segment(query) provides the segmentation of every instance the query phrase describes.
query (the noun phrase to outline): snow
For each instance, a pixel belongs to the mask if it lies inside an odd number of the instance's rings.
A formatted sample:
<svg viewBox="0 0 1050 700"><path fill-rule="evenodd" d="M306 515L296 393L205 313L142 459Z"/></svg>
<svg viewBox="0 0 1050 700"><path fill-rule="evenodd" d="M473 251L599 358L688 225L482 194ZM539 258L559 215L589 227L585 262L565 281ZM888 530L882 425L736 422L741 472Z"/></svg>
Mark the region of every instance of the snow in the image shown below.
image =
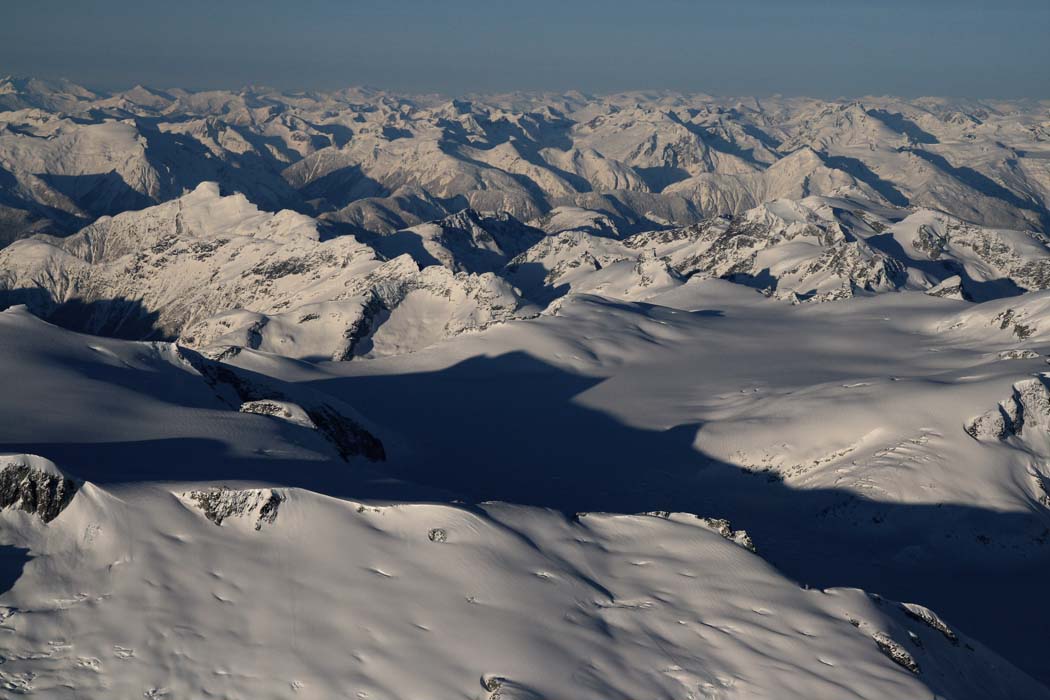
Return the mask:
<svg viewBox="0 0 1050 700"><path fill-rule="evenodd" d="M63 82L0 80L0 244L0 322L0 689L42 697L407 698L1046 698L1044 579L1050 557L1050 252L1046 210L1045 110L1034 104L872 98L846 103L783 97L759 101L658 93L481 96L469 102L364 90L287 95L260 88L202 93L142 88L102 96Z"/></svg>
<svg viewBox="0 0 1050 700"><path fill-rule="evenodd" d="M191 497L144 485L114 491L86 490L46 532L13 529L31 557L15 588L4 596L8 612L3 682L46 697L71 686L86 695L208 695L325 698L347 692L382 698L424 695L487 697L483 685L505 687L509 697L679 695L830 697L931 697L964 692L1002 698L1001 687L1040 698L1041 689L968 638L953 646L939 632L913 623L893 605L852 589L804 590L754 555L710 531L692 516L623 516L592 514L570 519L542 510L495 504L468 509L439 505L382 505L339 500L293 489L280 491L276 516L257 525L237 515L214 525ZM906 628L924 642L910 652L924 665L921 677L902 670L881 655L876 639L907 641ZM5 514L1 524L10 539L13 525ZM76 571L75 589L63 577ZM436 527L446 539L428 536Z"/></svg>

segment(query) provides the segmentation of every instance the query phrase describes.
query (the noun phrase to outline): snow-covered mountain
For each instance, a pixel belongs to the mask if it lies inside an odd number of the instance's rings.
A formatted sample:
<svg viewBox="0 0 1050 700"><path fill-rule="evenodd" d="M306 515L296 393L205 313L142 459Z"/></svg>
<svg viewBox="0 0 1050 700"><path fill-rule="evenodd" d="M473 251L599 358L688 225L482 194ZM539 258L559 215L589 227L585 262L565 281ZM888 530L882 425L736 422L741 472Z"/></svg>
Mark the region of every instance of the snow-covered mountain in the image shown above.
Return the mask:
<svg viewBox="0 0 1050 700"><path fill-rule="evenodd" d="M685 227L650 231L619 237L582 228L553 234L516 257L507 267L507 278L541 298L566 292L593 292L626 299L644 299L680 284L692 276L714 276L753 286L769 295L797 302L842 299L858 294L911 289L940 293L938 286L955 279L958 295L970 300L986 300L1030 290L1041 290L1050 285L1050 243L1044 234L982 228L930 209L908 211L886 208L865 200L811 196L801 200L774 199L735 217L718 217Z"/></svg>
<svg viewBox="0 0 1050 700"><path fill-rule="evenodd" d="M229 343L296 357L347 359L360 354L411 351L445 337L532 312L511 286L489 272L476 274L435 266L421 267L406 253L388 260L350 234L322 241L314 219L286 210L273 214L261 211L241 195L220 196L218 185L206 182L182 198L146 209L103 218L68 238L35 238L19 241L0 252L0 282L9 303L26 303L35 313L79 330L125 337L180 338L189 348ZM499 254L478 244L453 223L427 225L448 233L435 239L455 242L457 235L468 236L457 252Z"/></svg>
<svg viewBox="0 0 1050 700"><path fill-rule="evenodd" d="M0 633L0 690L43 697L464 698L1050 698L1046 658L1050 613L1042 603L1050 553L1050 103L1027 101L732 99L662 93L477 96L460 100L355 89L326 93L134 89L102 95L63 81L0 80Z"/></svg>
<svg viewBox="0 0 1050 700"><path fill-rule="evenodd" d="M74 329L129 338L179 338L189 348L237 345L304 359L346 359L411 352L460 333L527 316L567 293L595 293L626 300L644 300L683 285L693 278L721 277L798 304L908 289L974 300L991 299L1050 286L1050 248L1043 234L983 228L929 209L902 210L855 198L811 196L801 200L773 200L734 217L718 217L680 228L662 228L623 236L613 223L571 210L556 211L532 228L505 214L484 214L469 210L391 233L324 236L318 220L291 211L263 212L241 195L222 196L216 183L203 183L190 193L164 204L100 219L70 237L34 236L0 250L0 287L6 305L23 303L41 316Z"/></svg>
<svg viewBox="0 0 1050 700"><path fill-rule="evenodd" d="M460 101L366 90L287 94L261 88L197 93L141 88L101 95L69 83L8 78L0 81L0 242L41 231L68 234L95 218L174 199L204 181L218 181L224 192L239 192L266 209L292 208L356 232L388 233L470 208L531 220L564 206L586 208L635 227L655 218L684 225L715 215L737 214L772 199L850 193L896 206L929 207L984 226L1044 230L1050 222L1050 128L1046 103L913 100L873 97L851 103L779 98L758 100L677 94L482 96Z"/></svg>

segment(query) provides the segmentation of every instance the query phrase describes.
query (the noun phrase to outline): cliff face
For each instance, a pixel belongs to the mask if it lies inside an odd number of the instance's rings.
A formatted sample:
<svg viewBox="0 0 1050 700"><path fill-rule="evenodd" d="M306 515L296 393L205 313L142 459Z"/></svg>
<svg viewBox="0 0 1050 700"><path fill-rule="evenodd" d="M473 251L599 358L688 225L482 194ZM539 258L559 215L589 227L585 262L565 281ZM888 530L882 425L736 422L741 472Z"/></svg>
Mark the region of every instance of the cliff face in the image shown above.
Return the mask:
<svg viewBox="0 0 1050 700"><path fill-rule="evenodd" d="M46 459L32 455L0 455L0 509L14 508L37 516L46 523L51 522L70 504L80 485L73 479L65 475Z"/></svg>

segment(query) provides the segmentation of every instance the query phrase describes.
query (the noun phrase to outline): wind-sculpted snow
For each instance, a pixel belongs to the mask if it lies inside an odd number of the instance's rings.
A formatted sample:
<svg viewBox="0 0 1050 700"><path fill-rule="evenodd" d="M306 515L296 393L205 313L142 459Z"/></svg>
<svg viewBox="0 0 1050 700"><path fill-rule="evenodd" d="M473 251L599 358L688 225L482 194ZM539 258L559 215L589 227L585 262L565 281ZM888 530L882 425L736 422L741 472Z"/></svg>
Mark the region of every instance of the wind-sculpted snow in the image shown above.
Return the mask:
<svg viewBox="0 0 1050 700"><path fill-rule="evenodd" d="M985 306L909 293L796 306L725 281L693 279L639 304L580 294L563 297L553 313L494 327L403 356L313 365L246 348L213 348L206 354L160 342L130 342L70 333L15 309L0 313L1 381L16 399L0 404L0 443L46 458L86 479L49 523L16 507L0 511L0 543L25 553L0 596L4 621L2 683L44 697L70 685L82 696L190 694L327 697L348 690L389 698L419 694L553 698L720 694L725 697L1045 697L1048 692L1008 662L1035 664L1020 648L1044 619L1020 581L1046 561L1047 544L1037 486L1048 482L1033 447L995 438L978 454L965 422L991 407L1042 363L1041 355L1002 361L1000 353L1041 346L993 326L942 328L943 320ZM985 623L973 611L987 609L1018 632ZM1045 429L1030 421L1019 435L1034 441ZM529 504L469 506L492 497ZM979 644L988 635L1009 662Z"/></svg>
<svg viewBox="0 0 1050 700"><path fill-rule="evenodd" d="M175 493L156 488L125 489L117 495L91 485L48 528L0 515L0 534L33 554L17 584L5 594L2 681L10 690L44 698L72 687L83 697L239 696L327 698L347 693L392 699L433 693L440 697L515 698L675 696L849 698L923 697L1042 698L1048 693L993 653L965 635L951 641L910 610L855 589L803 590L758 557L719 535L694 516L585 514L570 518L549 511L496 504L469 509L442 505L385 505L340 500L301 490L207 488Z"/></svg>

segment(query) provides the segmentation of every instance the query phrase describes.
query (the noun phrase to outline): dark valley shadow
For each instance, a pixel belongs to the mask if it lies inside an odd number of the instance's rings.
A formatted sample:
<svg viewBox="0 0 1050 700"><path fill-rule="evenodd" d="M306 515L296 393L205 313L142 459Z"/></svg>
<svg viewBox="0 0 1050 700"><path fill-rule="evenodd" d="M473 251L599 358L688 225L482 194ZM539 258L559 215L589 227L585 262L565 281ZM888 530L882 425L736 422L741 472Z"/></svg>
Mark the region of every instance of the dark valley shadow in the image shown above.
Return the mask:
<svg viewBox="0 0 1050 700"><path fill-rule="evenodd" d="M972 277L963 265L954 260L918 259L910 256L891 233L882 233L865 239L868 245L894 259L904 262L910 267L917 269L937 279L945 279L954 275L959 275L966 297L970 300L978 303L992 300L1017 296L1027 291L1008 278L989 280L979 280Z"/></svg>
<svg viewBox="0 0 1050 700"><path fill-rule="evenodd" d="M936 144L940 141L933 135L923 129L902 114L880 109L867 110L867 114L879 120L889 128L897 133L907 137L912 143L923 144Z"/></svg>
<svg viewBox="0 0 1050 700"><path fill-rule="evenodd" d="M16 305L25 305L37 316L55 325L77 332L129 340L174 340L157 325L159 314L146 308L140 300L120 298L96 300L86 300L75 298L64 301L56 301L48 290L38 287L29 288L0 289L0 311Z"/></svg>
<svg viewBox="0 0 1050 700"><path fill-rule="evenodd" d="M820 153L821 158L828 167L840 170L869 186L894 206L904 207L909 205L909 199L891 183L880 177L859 159L843 156L832 156Z"/></svg>
<svg viewBox="0 0 1050 700"><path fill-rule="evenodd" d="M0 593L11 590L23 572L24 568L31 558L28 549L14 546L0 545Z"/></svg>
<svg viewBox="0 0 1050 700"><path fill-rule="evenodd" d="M86 213L94 217L118 214L122 212L143 209L155 203L152 199L129 186L116 171L104 173L75 175L61 175L42 173L36 176L59 192L67 197Z"/></svg>

